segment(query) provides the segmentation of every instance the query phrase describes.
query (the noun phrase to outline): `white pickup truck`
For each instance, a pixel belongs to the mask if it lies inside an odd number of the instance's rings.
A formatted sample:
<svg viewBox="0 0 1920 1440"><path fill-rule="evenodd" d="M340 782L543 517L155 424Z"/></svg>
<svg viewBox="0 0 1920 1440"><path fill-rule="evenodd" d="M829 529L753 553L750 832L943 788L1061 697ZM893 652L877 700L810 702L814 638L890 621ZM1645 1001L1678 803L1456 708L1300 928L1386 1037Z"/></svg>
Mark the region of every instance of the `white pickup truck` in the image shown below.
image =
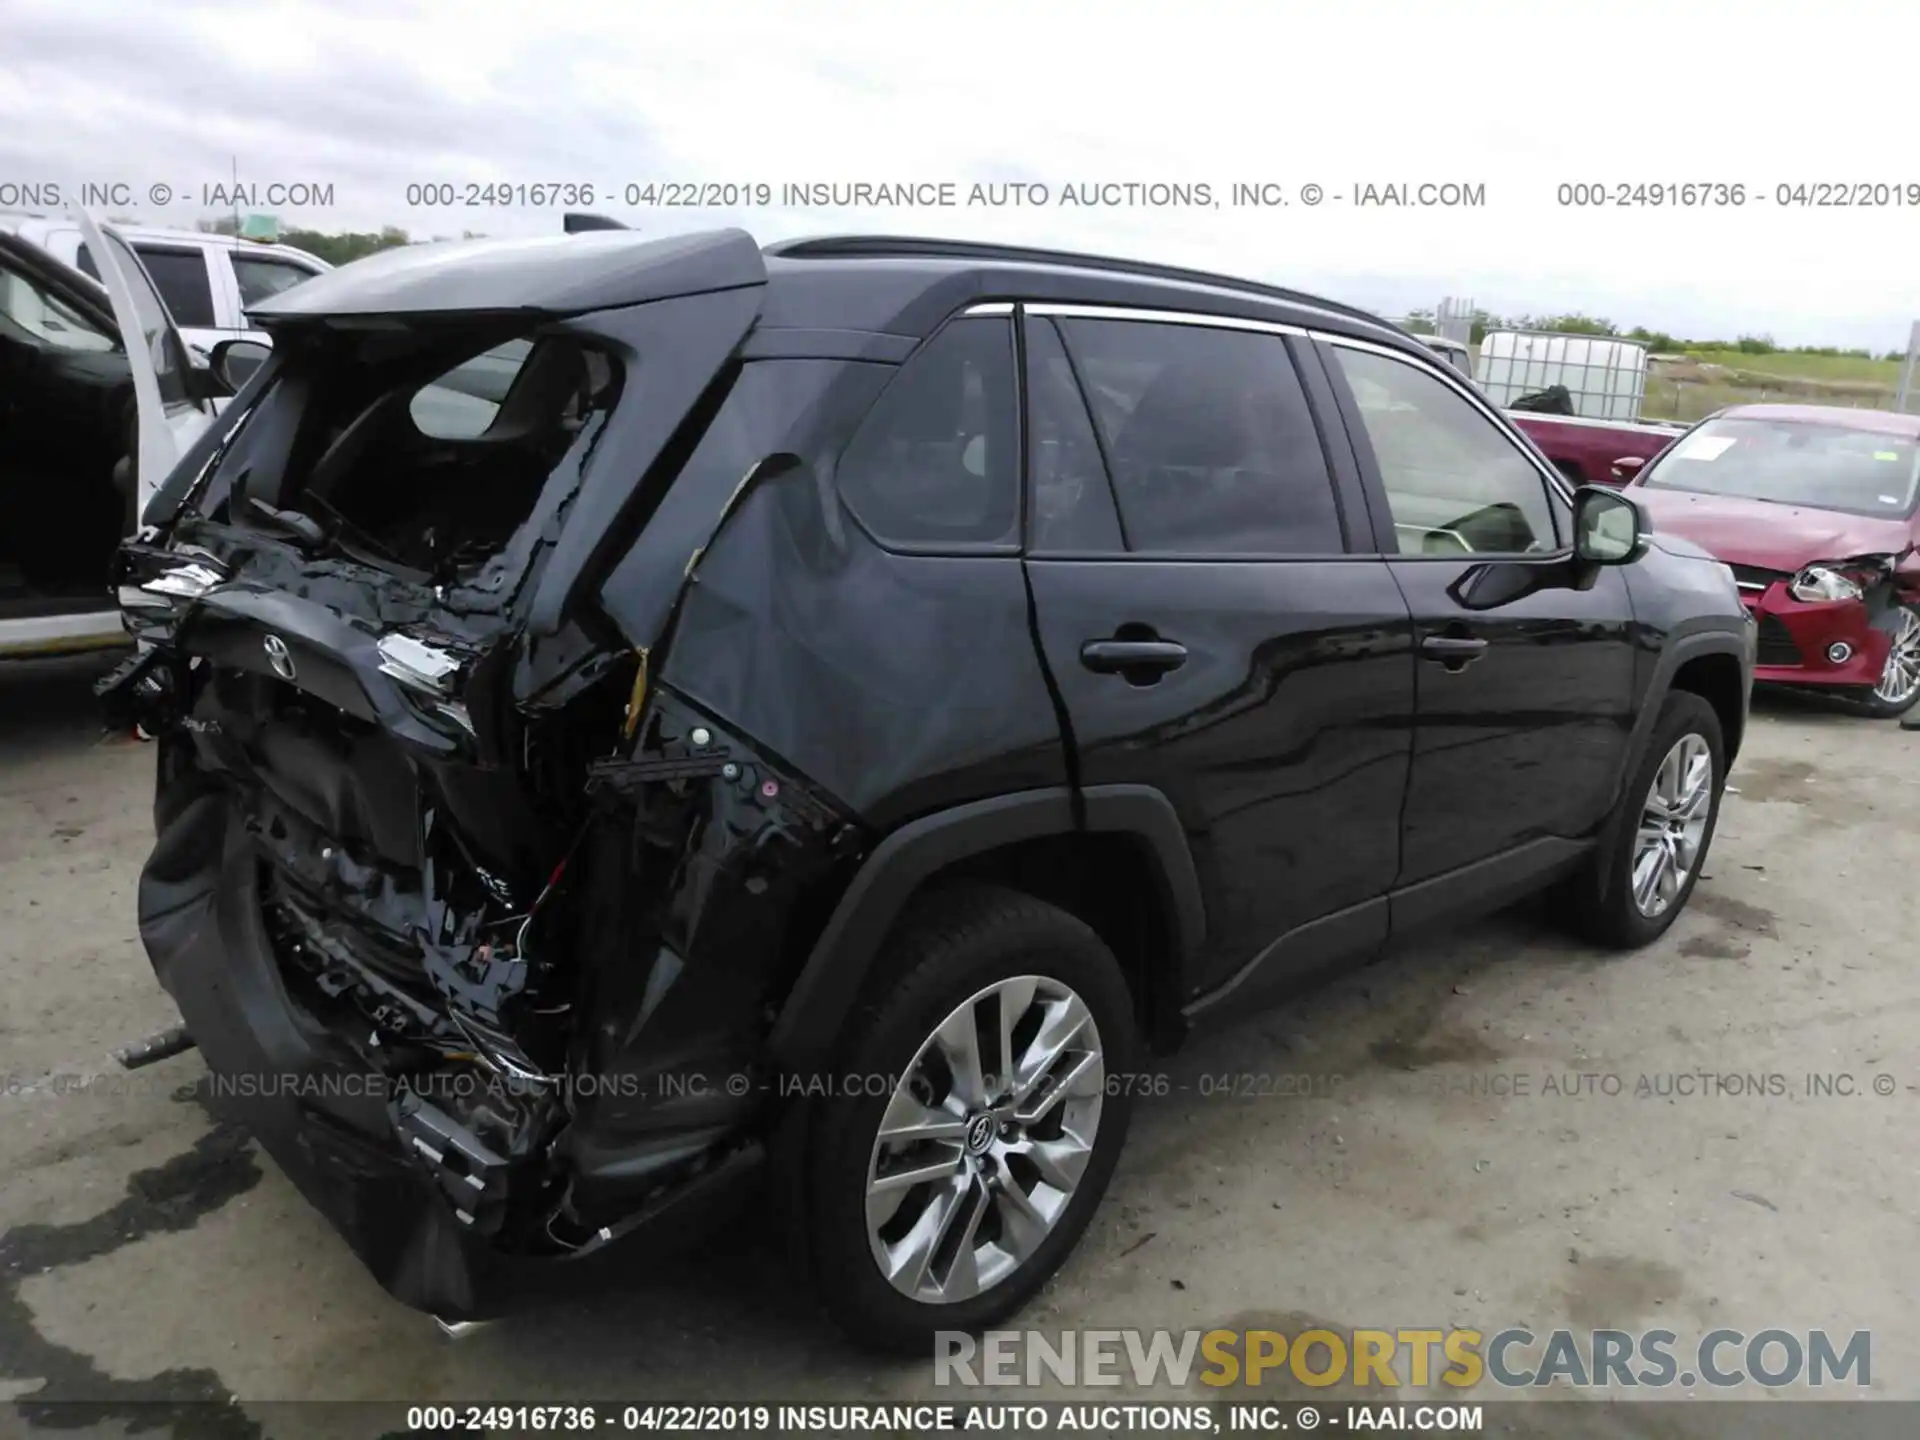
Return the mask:
<svg viewBox="0 0 1920 1440"><path fill-rule="evenodd" d="M140 259L197 364L204 364L217 342L232 338L266 339L248 327L243 314L247 307L331 268L325 260L290 246L195 230L119 225L115 229ZM0 228L15 234L89 277L102 281L101 270L76 219L65 216L0 214Z"/></svg>

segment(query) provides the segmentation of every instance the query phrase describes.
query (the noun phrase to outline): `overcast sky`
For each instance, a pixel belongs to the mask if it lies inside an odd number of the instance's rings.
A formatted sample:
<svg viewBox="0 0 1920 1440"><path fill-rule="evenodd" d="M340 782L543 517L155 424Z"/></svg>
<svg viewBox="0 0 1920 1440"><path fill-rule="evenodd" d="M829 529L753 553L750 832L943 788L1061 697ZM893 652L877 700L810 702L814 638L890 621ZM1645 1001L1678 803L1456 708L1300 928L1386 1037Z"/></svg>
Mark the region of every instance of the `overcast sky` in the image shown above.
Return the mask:
<svg viewBox="0 0 1920 1440"><path fill-rule="evenodd" d="M408 207L409 183L592 183L601 209L655 233L741 222L762 238L852 230L995 238L1165 259L1277 280L1398 313L1454 293L1500 313L1577 310L1692 336L1769 332L1782 342L1900 347L1920 309L1920 208L1790 209L1775 187L1841 180L1920 185L1920 128L1911 69L1920 26L1911 3L1734 4L1351 0L1325 5L891 3L504 4L481 0L142 0L0 0L0 201L16 186L126 184L140 220L186 226L210 213L200 187L227 181L234 156L242 181L331 184L330 208L277 207L282 223L330 229L399 225L416 235L557 230L559 209ZM758 185L923 181L1026 182L1049 188L1040 208L628 210L623 187L679 181ZM1562 208L1558 184L1721 181L1746 185L1748 204L1720 209ZM1133 181L1210 186L1217 207L1062 206L1064 186ZM1357 185L1484 184L1482 208L1358 208ZM1235 181L1283 186L1288 206L1234 208ZM1319 206L1300 203L1306 185L1323 187Z"/></svg>

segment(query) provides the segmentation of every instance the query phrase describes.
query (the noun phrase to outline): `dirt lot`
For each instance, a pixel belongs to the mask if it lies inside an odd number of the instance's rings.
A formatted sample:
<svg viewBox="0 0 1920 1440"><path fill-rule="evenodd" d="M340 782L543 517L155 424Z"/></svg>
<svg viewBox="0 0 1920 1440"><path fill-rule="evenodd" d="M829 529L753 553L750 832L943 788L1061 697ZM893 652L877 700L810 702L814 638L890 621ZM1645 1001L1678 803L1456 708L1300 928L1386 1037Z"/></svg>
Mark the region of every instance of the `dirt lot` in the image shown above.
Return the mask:
<svg viewBox="0 0 1920 1440"><path fill-rule="evenodd" d="M1920 837L1912 826L1920 735L1777 701L1758 712L1703 882L1689 912L1658 947L1620 958L1568 944L1541 913L1515 913L1382 962L1305 1001L1196 1042L1168 1072L1169 1094L1142 1104L1121 1172L1087 1240L1026 1323L1050 1328L1404 1326L1672 1328L1687 1342L1716 1327L1872 1330L1874 1391L1920 1399L1920 1342L1904 1328L1920 1290L1915 1124L1920 1108L1920 976L1910 969ZM98 664L0 669L0 1225L0 1402L0 1431L31 1424L35 1400L89 1401L59 1424L165 1421L142 1398L669 1399L869 1400L932 1393L930 1365L874 1362L826 1333L753 1235L691 1259L641 1291L487 1326L457 1340L388 1300L273 1166L201 1103L195 1054L83 1090L71 1077L113 1074L108 1049L174 1022L133 934L133 885L149 837L150 748L95 738L87 685ZM1206 1094L1212 1076L1306 1076L1314 1097Z"/></svg>

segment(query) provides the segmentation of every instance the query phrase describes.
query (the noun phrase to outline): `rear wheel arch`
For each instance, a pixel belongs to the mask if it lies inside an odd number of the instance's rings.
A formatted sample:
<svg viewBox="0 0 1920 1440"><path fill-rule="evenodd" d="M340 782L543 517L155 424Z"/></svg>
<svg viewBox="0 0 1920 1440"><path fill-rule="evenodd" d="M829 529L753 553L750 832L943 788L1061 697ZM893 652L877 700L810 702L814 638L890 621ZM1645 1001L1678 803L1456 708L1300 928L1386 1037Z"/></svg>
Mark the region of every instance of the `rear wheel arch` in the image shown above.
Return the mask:
<svg viewBox="0 0 1920 1440"><path fill-rule="evenodd" d="M949 883L987 880L1035 895L1085 920L1115 952L1134 987L1144 1034L1160 1049L1178 1040L1180 987L1204 939L1204 911L1191 851L1171 802L1150 785L1113 785L1083 791L1084 827L1076 824L1073 791L1055 787L995 797L942 810L903 825L876 846L839 898L795 979L769 1038L770 1060L784 1071L815 1072L828 1062L842 1024L859 999L893 930L918 897Z"/></svg>

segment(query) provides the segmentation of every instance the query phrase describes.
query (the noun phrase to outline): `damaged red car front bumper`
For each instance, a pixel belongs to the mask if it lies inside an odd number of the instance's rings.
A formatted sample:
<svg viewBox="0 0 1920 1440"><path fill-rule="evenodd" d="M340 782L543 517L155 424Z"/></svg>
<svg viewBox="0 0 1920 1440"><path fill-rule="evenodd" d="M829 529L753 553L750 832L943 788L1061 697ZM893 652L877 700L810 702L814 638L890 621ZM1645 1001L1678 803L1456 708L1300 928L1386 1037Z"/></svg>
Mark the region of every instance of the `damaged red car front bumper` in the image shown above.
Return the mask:
<svg viewBox="0 0 1920 1440"><path fill-rule="evenodd" d="M1758 625L1755 683L1874 688L1883 679L1903 599L1890 583L1872 589L1861 599L1804 601L1791 594L1792 573L1735 565L1734 569L1744 602Z"/></svg>

